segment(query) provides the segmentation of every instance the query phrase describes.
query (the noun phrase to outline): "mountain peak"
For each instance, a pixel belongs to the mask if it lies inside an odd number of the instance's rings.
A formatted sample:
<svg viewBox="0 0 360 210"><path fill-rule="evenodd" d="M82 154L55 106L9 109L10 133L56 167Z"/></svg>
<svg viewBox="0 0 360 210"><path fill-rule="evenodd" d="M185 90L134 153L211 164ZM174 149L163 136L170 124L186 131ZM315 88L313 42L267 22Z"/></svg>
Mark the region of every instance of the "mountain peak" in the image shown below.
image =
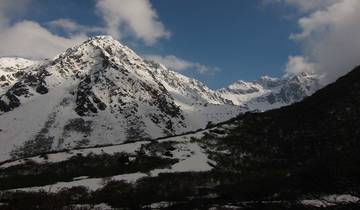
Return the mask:
<svg viewBox="0 0 360 210"><path fill-rule="evenodd" d="M80 46L84 44L90 43L94 45L116 45L124 47L126 46L122 44L117 40L111 36L109 35L99 35L101 36L96 36L90 37L85 41L81 44L80 45Z"/></svg>
<svg viewBox="0 0 360 210"><path fill-rule="evenodd" d="M63 53L59 55L53 60L53 64L58 64L54 71L59 71L63 72L62 75L66 75L70 76L74 74L81 77L90 73L91 74L108 69L108 67L112 67L118 69L124 69L126 65L127 71L137 71L137 68L132 68L138 66L144 66L142 58L129 48L119 42L110 36L97 36L88 39L81 44L77 46L68 49ZM146 68L140 68L145 70Z"/></svg>
<svg viewBox="0 0 360 210"><path fill-rule="evenodd" d="M107 36L97 36L89 38L89 39L82 44L86 44L85 45L89 43L93 45L94 46L104 47L115 46L123 48L127 48L126 46L122 44L117 40L115 39L111 36L105 35Z"/></svg>
<svg viewBox="0 0 360 210"><path fill-rule="evenodd" d="M116 40L110 35L100 35L98 36L90 37L89 40L105 40L114 41L118 41Z"/></svg>
<svg viewBox="0 0 360 210"><path fill-rule="evenodd" d="M122 58L127 57L138 60L140 58L136 53L126 46L122 44L111 36L96 36L90 38L79 45L68 49L63 53L56 58L62 58L67 56L76 57L87 55L93 58L100 54L103 58L106 57L117 57Z"/></svg>

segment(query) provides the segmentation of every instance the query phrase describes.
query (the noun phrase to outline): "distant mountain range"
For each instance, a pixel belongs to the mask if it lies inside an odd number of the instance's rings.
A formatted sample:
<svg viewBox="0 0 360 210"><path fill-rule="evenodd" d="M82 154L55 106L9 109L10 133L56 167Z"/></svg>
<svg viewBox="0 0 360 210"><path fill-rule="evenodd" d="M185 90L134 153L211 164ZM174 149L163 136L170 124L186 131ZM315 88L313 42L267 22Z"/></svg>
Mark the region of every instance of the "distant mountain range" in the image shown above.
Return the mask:
<svg viewBox="0 0 360 210"><path fill-rule="evenodd" d="M247 111L263 111L287 105L299 101L321 87L316 76L305 73L294 75L286 75L280 78L263 77L258 81L249 82L239 81L221 90L212 90L200 82L170 70L160 64L150 61L144 60L130 49L108 36L98 36L70 49L51 60L35 61L19 58L0 58L0 65L0 149L0 160L29 156L49 151L137 141L169 136L204 128L208 125L225 121Z"/></svg>
<svg viewBox="0 0 360 210"><path fill-rule="evenodd" d="M316 75L304 72L297 74L292 74L288 73L280 78L274 78L266 76L261 77L258 81L247 82L245 81L238 81L226 88L221 89L217 91L222 97L232 102L236 105L245 105L250 110L256 110L265 111L271 109L277 108L297 102L312 94L321 87L319 79Z"/></svg>

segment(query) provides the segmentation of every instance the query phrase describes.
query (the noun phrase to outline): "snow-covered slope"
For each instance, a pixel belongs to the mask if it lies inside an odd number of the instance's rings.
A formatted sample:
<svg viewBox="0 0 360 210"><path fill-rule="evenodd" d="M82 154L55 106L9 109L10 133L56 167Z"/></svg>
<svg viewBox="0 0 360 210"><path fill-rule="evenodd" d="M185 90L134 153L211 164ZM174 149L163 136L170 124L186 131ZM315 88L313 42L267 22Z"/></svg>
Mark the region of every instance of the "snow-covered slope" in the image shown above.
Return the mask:
<svg viewBox="0 0 360 210"><path fill-rule="evenodd" d="M40 61L36 61L20 58L2 57L4 58L0 58L0 94L2 93L18 81L19 77L20 79L24 73L24 72L41 63Z"/></svg>
<svg viewBox="0 0 360 210"><path fill-rule="evenodd" d="M185 76L176 72L169 70L164 66L160 64L150 61L145 61L152 66L154 70L153 72L155 76L159 79L178 103L184 103L188 104L190 103L194 105L202 105L210 103L211 104L227 104L232 102L226 100L222 98L220 94L210 89L205 85L199 81Z"/></svg>
<svg viewBox="0 0 360 210"><path fill-rule="evenodd" d="M19 70L24 69L28 67L39 63L41 61L36 61L22 58L16 57L4 57L0 58L0 69L11 70Z"/></svg>
<svg viewBox="0 0 360 210"><path fill-rule="evenodd" d="M258 110L262 111L277 108L297 102L310 95L321 87L318 77L313 74L303 72L298 74L286 74L280 78L274 78L266 76L262 77L257 81L248 82L242 81L238 81L226 88L218 90L218 92L222 97L231 101L236 105L242 105L247 106L249 110Z"/></svg>
<svg viewBox="0 0 360 210"><path fill-rule="evenodd" d="M3 175L2 169L4 169L25 164L30 161L37 164L39 166L47 166L73 160L77 157L88 157L100 155L106 155L113 156L120 153L129 155L129 162L135 162L139 157L138 155L142 152L146 155L150 155L163 158L171 158L176 161L167 167L157 168L156 167L144 173L146 171L123 174L118 174L107 178L114 180L121 180L129 182L135 182L139 179L145 177L155 177L162 173L196 172L210 171L213 167L208 163L215 163L208 158L208 155L198 142L193 142L192 139L203 137L206 131L201 131L196 133L173 137L166 138L161 140L147 141L141 141L123 144L94 148L74 149L76 150L55 152L50 154L36 156L4 163L0 163L0 174ZM73 181L67 182L61 182L54 184L43 186L32 186L28 188L18 189L15 190L34 191L45 190L49 192L56 192L66 187L83 186L88 187L92 190L96 190L104 186L103 178L91 178L88 176L83 176L81 177L74 177ZM142 164L139 160L138 162Z"/></svg>
<svg viewBox="0 0 360 210"><path fill-rule="evenodd" d="M209 88L199 81L170 70L160 64L150 61L146 61L151 67L152 72L174 99L175 104L178 105L184 114L186 124L193 128L201 128L205 127L207 123L211 122L213 123L220 122L233 117L240 113L249 110L244 106L234 106L232 102L224 98L217 92Z"/></svg>
<svg viewBox="0 0 360 210"><path fill-rule="evenodd" d="M88 40L79 46L69 49L52 60L43 63L30 71L24 71L23 76L17 81L0 96L0 159L13 158L35 154L51 150L116 143L154 138L177 134L205 127L210 121L214 123L226 120L245 110L232 105L224 105L222 99L199 82L169 71L162 66L154 67L154 63L146 62L130 49L108 36L99 36Z"/></svg>

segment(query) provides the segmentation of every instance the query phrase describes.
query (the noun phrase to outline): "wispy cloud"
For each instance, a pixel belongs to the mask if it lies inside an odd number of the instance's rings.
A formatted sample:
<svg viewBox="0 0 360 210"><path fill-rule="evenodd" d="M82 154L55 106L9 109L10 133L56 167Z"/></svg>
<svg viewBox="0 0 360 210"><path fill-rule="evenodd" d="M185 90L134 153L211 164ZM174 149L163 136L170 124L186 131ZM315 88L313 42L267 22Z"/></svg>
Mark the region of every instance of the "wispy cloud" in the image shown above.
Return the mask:
<svg viewBox="0 0 360 210"><path fill-rule="evenodd" d="M76 22L70 19L59 19L51 21L47 24L47 25L52 28L57 29L61 29L70 34L79 34L98 33L105 33L105 29L102 27L86 26L79 24Z"/></svg>
<svg viewBox="0 0 360 210"><path fill-rule="evenodd" d="M220 68L214 67L210 67L200 63L196 62L189 61L172 55L163 56L159 55L147 55L143 56L148 60L151 60L156 62L162 64L169 69L180 72L185 71L194 70L200 74L203 74L212 75L221 71Z"/></svg>
<svg viewBox="0 0 360 210"><path fill-rule="evenodd" d="M315 11L331 5L340 0L263 0L263 2L268 3L281 3L286 4L293 7L296 7L299 11L304 13L309 12Z"/></svg>

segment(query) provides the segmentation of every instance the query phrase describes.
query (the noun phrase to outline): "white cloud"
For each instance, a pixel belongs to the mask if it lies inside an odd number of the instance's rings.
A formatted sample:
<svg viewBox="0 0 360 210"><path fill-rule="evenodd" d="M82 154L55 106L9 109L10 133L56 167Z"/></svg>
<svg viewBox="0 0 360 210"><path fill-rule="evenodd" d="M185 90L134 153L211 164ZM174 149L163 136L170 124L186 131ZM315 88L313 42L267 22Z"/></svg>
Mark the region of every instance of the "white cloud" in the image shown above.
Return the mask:
<svg viewBox="0 0 360 210"><path fill-rule="evenodd" d="M314 73L316 70L316 64L309 62L310 61L306 58L302 56L289 56L288 62L286 66L285 72L290 73L299 74L297 73L305 72Z"/></svg>
<svg viewBox="0 0 360 210"><path fill-rule="evenodd" d="M170 36L170 32L167 31L164 26L160 21L156 12L153 8L149 0L97 0L96 8L105 21L107 25L107 33L119 39L127 35L125 31L129 31L133 34L138 38L144 40L145 44L152 45L155 43L161 38L166 38Z"/></svg>
<svg viewBox="0 0 360 210"><path fill-rule="evenodd" d="M47 24L52 28L58 28L62 29L70 34L79 34L98 33L102 33L106 31L103 28L99 27L93 27L81 25L70 19L56 19L58 20L51 21Z"/></svg>
<svg viewBox="0 0 360 210"><path fill-rule="evenodd" d="M339 77L345 74L356 66L360 64L360 38L360 23L360 0L301 0L297 1L293 0L279 0L279 1L298 6L302 10L314 10L305 14L298 22L300 28L300 32L291 35L290 38L299 42L303 47L303 60L290 57L289 62L287 67L287 71L297 71L300 66L305 67L299 64L302 63L306 66L308 63L316 65L310 65L316 73L323 76L323 82L326 83L332 82ZM296 64L294 66L294 59Z"/></svg>
<svg viewBox="0 0 360 210"><path fill-rule="evenodd" d="M71 32L76 31L78 30L79 26L77 23L69 19L60 19L49 22L49 24L50 26L56 28L61 28L63 29Z"/></svg>
<svg viewBox="0 0 360 210"><path fill-rule="evenodd" d="M87 38L82 34L73 35L67 38L56 35L52 33L38 23L33 21L26 21L28 20L13 23L15 19L21 17L32 0L1 0L0 5L0 56L16 56L39 59L40 58L50 58L68 48L80 43Z"/></svg>
<svg viewBox="0 0 360 210"><path fill-rule="evenodd" d="M164 56L156 55L145 55L147 56L143 56L148 60L151 60L161 64L174 71L178 71L179 72L189 70L194 70L201 74L212 74L216 73L220 71L220 69L216 67L209 67L205 65L201 64L197 62L193 62L185 60L186 59L179 58L173 55Z"/></svg>
<svg viewBox="0 0 360 210"><path fill-rule="evenodd" d="M50 58L60 53L67 48L71 47L84 41L87 37L84 35L76 35L69 38L66 38L53 34L46 29L41 26L37 23L32 21L23 21L15 24L9 27L1 28L0 35L0 56L18 56L30 58Z"/></svg>

